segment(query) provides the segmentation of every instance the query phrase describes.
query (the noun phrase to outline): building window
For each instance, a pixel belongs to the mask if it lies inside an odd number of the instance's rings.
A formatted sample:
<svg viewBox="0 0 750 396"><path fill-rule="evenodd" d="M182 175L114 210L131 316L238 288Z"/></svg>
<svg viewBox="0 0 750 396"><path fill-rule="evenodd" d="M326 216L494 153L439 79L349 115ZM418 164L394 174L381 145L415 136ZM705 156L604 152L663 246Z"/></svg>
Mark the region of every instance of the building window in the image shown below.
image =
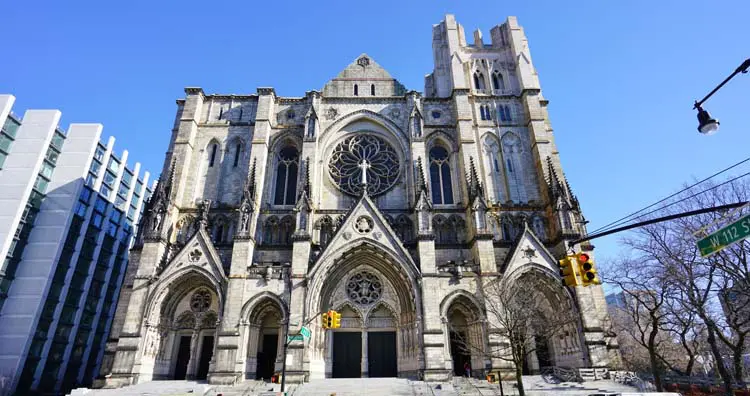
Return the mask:
<svg viewBox="0 0 750 396"><path fill-rule="evenodd" d="M358 85L356 84L354 84L354 96L358 96Z"/></svg>
<svg viewBox="0 0 750 396"><path fill-rule="evenodd" d="M501 105L496 109L498 109L498 113L500 120L504 122L508 122L512 121L510 110L510 107L507 105Z"/></svg>
<svg viewBox="0 0 750 396"><path fill-rule="evenodd" d="M375 96L375 86L373 83L371 86L371 96Z"/></svg>
<svg viewBox="0 0 750 396"><path fill-rule="evenodd" d="M505 88L503 79L502 75L498 72L497 71L492 74L492 78L493 88L496 90L504 90Z"/></svg>
<svg viewBox="0 0 750 396"><path fill-rule="evenodd" d="M218 145L215 143L214 142L211 146L210 151L209 163L209 167L213 167L215 162L215 159L217 152Z"/></svg>
<svg viewBox="0 0 750 396"><path fill-rule="evenodd" d="M441 215L436 215L433 219L433 228L435 232L436 239L436 243L441 244L450 244L463 243L465 240L465 223L463 219L456 215L452 215L447 219Z"/></svg>
<svg viewBox="0 0 750 396"><path fill-rule="evenodd" d="M433 203L438 204L453 204L453 195L451 177L451 172L448 152L444 147L436 146L429 151L430 159L430 170L431 186Z"/></svg>
<svg viewBox="0 0 750 396"><path fill-rule="evenodd" d="M485 88L485 82L483 74L480 72L475 72L473 76L474 80L475 89L478 90L484 90Z"/></svg>
<svg viewBox="0 0 750 396"><path fill-rule="evenodd" d="M294 219L290 216L286 216L280 220L275 216L271 216L264 222L263 231L263 243L270 245L287 245L291 244L291 238L295 225Z"/></svg>
<svg viewBox="0 0 750 396"><path fill-rule="evenodd" d="M101 167L101 163L95 160L96 161L92 161L90 169L91 172L97 175Z"/></svg>
<svg viewBox="0 0 750 396"><path fill-rule="evenodd" d="M276 179L274 205L294 205L296 197L296 190L298 167L298 152L296 147L288 146L281 149L277 156Z"/></svg>
<svg viewBox="0 0 750 396"><path fill-rule="evenodd" d="M97 145L97 147L94 155L94 159L98 160L99 162L103 162L103 160L105 153L105 148L101 146Z"/></svg>
<svg viewBox="0 0 750 396"><path fill-rule="evenodd" d="M133 175L130 171L126 169L123 174L122 177L122 183L128 187L130 186L132 179Z"/></svg>
<svg viewBox="0 0 750 396"><path fill-rule="evenodd" d="M242 148L242 144L238 142L236 145L234 159L233 163L233 167L237 167L238 166Z"/></svg>
<svg viewBox="0 0 750 396"><path fill-rule="evenodd" d="M106 171L104 175L104 177L103 181L107 186L112 187L113 187L116 177L116 176L109 171Z"/></svg>
<svg viewBox="0 0 750 396"><path fill-rule="evenodd" d="M52 146L58 149L61 149L63 145L65 139L65 135L56 130L52 138L51 143Z"/></svg>
<svg viewBox="0 0 750 396"><path fill-rule="evenodd" d="M114 173L115 174L117 174L119 171L120 163L113 157L112 157L109 162L109 164L108 169Z"/></svg>

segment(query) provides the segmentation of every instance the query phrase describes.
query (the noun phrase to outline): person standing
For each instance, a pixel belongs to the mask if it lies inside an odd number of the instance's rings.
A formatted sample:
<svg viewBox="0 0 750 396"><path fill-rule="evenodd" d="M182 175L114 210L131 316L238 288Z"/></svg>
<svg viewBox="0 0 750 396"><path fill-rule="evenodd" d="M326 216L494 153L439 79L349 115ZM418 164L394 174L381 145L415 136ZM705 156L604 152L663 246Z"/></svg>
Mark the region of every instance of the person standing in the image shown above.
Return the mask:
<svg viewBox="0 0 750 396"><path fill-rule="evenodd" d="M467 377L471 377L471 370L469 362L468 361L464 363L464 368L465 376Z"/></svg>

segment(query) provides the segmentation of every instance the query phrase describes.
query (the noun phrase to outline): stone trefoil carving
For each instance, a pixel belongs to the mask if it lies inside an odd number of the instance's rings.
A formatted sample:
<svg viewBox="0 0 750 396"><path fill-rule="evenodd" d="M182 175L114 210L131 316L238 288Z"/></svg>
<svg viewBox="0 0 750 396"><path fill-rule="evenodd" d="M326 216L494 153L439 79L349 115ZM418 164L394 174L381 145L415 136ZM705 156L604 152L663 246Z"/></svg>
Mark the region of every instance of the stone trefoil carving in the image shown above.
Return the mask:
<svg viewBox="0 0 750 396"><path fill-rule="evenodd" d="M400 172L399 158L393 147L379 137L371 135L355 135L345 139L337 145L334 149L329 162L329 173L337 187L346 194L357 196L363 192L363 181L367 186L367 194L374 196L382 194L395 185ZM362 174L363 170L366 174Z"/></svg>
<svg viewBox="0 0 750 396"><path fill-rule="evenodd" d="M346 285L347 296L353 301L361 305L369 305L377 301L382 296L382 284L379 278L370 272L366 271L361 271L350 278Z"/></svg>

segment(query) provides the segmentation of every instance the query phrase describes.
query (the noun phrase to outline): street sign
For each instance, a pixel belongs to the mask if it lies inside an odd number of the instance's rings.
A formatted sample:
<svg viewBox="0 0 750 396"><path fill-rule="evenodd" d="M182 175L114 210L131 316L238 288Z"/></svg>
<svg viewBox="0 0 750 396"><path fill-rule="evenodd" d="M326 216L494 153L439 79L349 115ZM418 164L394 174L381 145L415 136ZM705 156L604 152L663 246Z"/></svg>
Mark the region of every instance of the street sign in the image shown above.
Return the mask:
<svg viewBox="0 0 750 396"><path fill-rule="evenodd" d="M295 341L303 341L304 339L302 334L296 334L288 336L287 335L287 340L288 342Z"/></svg>
<svg viewBox="0 0 750 396"><path fill-rule="evenodd" d="M730 245L749 237L750 235L750 213L736 221L720 229L697 242L698 247L702 257L706 257L717 252Z"/></svg>
<svg viewBox="0 0 750 396"><path fill-rule="evenodd" d="M311 334L310 330L307 328L303 326L300 330L300 334L305 338L310 338Z"/></svg>

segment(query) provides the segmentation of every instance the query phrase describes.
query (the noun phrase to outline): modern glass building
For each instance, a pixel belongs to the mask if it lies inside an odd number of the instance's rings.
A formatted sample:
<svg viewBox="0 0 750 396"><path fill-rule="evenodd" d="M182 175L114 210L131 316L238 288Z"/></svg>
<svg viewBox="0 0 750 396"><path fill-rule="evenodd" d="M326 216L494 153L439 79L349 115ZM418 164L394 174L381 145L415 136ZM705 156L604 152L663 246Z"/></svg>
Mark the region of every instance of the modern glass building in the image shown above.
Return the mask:
<svg viewBox="0 0 750 396"><path fill-rule="evenodd" d="M128 252L135 235L135 229L152 189L148 187L149 173L142 171L139 163L129 167L127 150L118 156L114 151L114 138L110 137L105 144L100 142L102 128L101 124L71 124L66 133L57 126L62 113L56 110L27 110L22 119L10 113L15 97L0 94L0 256L3 260L0 269L0 376L5 377L12 394L41 393L48 394L64 393L77 386L90 384L98 371L128 261Z"/></svg>

